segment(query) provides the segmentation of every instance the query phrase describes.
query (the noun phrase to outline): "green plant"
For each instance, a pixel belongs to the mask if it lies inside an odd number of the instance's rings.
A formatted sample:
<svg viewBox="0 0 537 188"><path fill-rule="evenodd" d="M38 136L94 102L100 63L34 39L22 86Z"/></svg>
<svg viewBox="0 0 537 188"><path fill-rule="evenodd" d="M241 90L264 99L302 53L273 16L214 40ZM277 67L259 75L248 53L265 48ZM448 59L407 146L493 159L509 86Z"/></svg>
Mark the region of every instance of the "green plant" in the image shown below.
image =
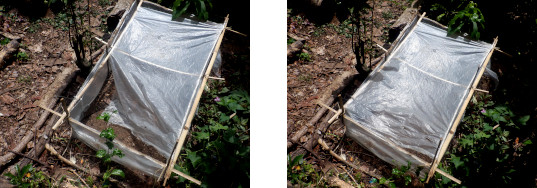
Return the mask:
<svg viewBox="0 0 537 188"><path fill-rule="evenodd" d="M32 187L30 188L39 187L49 187L51 186L49 178L41 171L37 171L33 168L32 164L29 164L20 169L18 164L15 166L15 170L16 174L14 175L9 172L4 175L10 178L10 183L18 187Z"/></svg>
<svg viewBox="0 0 537 188"><path fill-rule="evenodd" d="M451 20L448 24L448 33L451 34L462 31L461 30L465 24L472 24L468 29L472 38L479 40L480 36L479 28L484 29L484 21L485 23L484 17L481 12L479 8L477 8L477 4L472 1L470 1L464 10L459 11Z"/></svg>
<svg viewBox="0 0 537 188"><path fill-rule="evenodd" d="M291 38L287 38L287 45L290 45L296 41L295 39Z"/></svg>
<svg viewBox="0 0 537 188"><path fill-rule="evenodd" d="M298 57L299 59L303 61L310 62L311 60L311 55L305 52L303 52L299 54Z"/></svg>
<svg viewBox="0 0 537 188"><path fill-rule="evenodd" d="M207 20L209 18L208 9L212 9L212 5L211 0L175 0L172 7L173 12L172 15L172 19L175 19L184 14L190 12L195 13L198 18L203 20Z"/></svg>
<svg viewBox="0 0 537 188"><path fill-rule="evenodd" d="M225 187L220 180L224 180L228 182L228 186L237 187L249 185L249 162L250 158L249 135L249 124L250 100L247 92L240 89L231 90L220 81L215 81L208 84L210 89L206 89L207 93L203 95L197 113L193 122L194 125L190 141L185 142L185 152L174 167L178 170L194 177L202 177L202 187ZM187 186L191 186L191 183L185 179L180 177L176 182L180 187Z"/></svg>
<svg viewBox="0 0 537 188"><path fill-rule="evenodd" d="M0 39L0 44L3 45L4 45L8 44L11 40L11 39L6 37L7 38L3 38L1 41Z"/></svg>
<svg viewBox="0 0 537 188"><path fill-rule="evenodd" d="M443 170L456 176L468 185L480 185L482 182L475 182L481 178L489 179L496 185L511 185L513 173L517 171L510 164L518 154L526 152L524 147L533 143L529 139L521 140L512 134L512 132L519 130L521 126L525 126L531 116L517 116L506 104L496 105L490 95L472 97L471 103L462 122L463 126L459 126L459 134L451 151L446 152L448 156L441 166ZM436 184L439 186L453 186L454 184L448 179L435 176L437 180Z"/></svg>
<svg viewBox="0 0 537 188"><path fill-rule="evenodd" d="M483 15L480 10L477 6L477 4L471 1L466 4L466 0L451 0L449 1L445 0L438 3L432 5L430 10L438 13L437 20L441 22L445 21L447 18L451 18L447 25L448 25L448 34L453 34L459 32L466 31L470 33L471 38L479 40L480 36L479 30L485 28L484 25L485 20ZM463 6L465 9L460 10Z"/></svg>
<svg viewBox="0 0 537 188"><path fill-rule="evenodd" d="M113 141L116 137L114 131L110 126L101 132L99 136L106 139L105 144L107 147L107 149L101 149L96 152L96 157L102 160L107 169L103 175L103 187L110 187L110 182L109 180L111 176L118 176L124 178L125 176L124 172L120 169L115 169L109 165L112 161L112 157L116 156L120 158L124 156L121 150L117 149L118 148L114 149ZM110 113L104 113L97 117L97 119L101 119L107 122L110 118Z"/></svg>
<svg viewBox="0 0 537 188"><path fill-rule="evenodd" d="M17 60L21 61L25 61L29 60L29 57L27 53L23 51L19 51L15 56L17 59Z"/></svg>
<svg viewBox="0 0 537 188"><path fill-rule="evenodd" d="M17 82L20 83L27 83L27 84L32 82L32 77L28 75L21 75L17 78Z"/></svg>
<svg viewBox="0 0 537 188"><path fill-rule="evenodd" d="M298 184L302 187L309 187L313 186L314 182L319 178L319 176L316 171L311 164L307 163L303 158L303 155L299 155L293 158L288 154L287 157L287 179L293 184Z"/></svg>

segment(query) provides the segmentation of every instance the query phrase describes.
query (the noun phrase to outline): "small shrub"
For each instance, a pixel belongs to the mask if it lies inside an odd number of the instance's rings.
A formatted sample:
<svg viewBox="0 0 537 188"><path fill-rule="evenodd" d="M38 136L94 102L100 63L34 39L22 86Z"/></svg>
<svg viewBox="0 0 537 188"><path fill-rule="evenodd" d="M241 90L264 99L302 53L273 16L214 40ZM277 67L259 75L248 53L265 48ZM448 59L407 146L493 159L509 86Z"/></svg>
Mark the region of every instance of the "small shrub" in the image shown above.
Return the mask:
<svg viewBox="0 0 537 188"><path fill-rule="evenodd" d="M208 9L212 9L212 5L211 0L175 0L172 7L173 12L172 15L172 19L175 19L182 15L186 13L195 13L195 14L199 19L203 20L207 20L209 18Z"/></svg>
<svg viewBox="0 0 537 188"><path fill-rule="evenodd" d="M26 52L20 51L14 56L18 59L17 60L21 61L25 61L29 60L29 57Z"/></svg>
<svg viewBox="0 0 537 188"><path fill-rule="evenodd" d="M298 55L299 59L303 61L310 62L311 60L311 55L305 52L303 52Z"/></svg>
<svg viewBox="0 0 537 188"><path fill-rule="evenodd" d="M29 164L20 169L18 164L15 167L16 174L14 175L10 173L9 172L4 175L10 178L10 183L18 187L32 187L30 188L39 187L51 187L50 181L48 177L41 171L37 171L33 168L32 164Z"/></svg>
<svg viewBox="0 0 537 188"><path fill-rule="evenodd" d="M3 45L4 45L8 44L11 40L11 39L6 37L7 38L3 38L1 41L0 39L0 44Z"/></svg>
<svg viewBox="0 0 537 188"><path fill-rule="evenodd" d="M116 137L114 130L109 126L100 133L100 137L107 139L105 143L107 147L107 150L101 149L96 152L96 157L102 160L107 169L103 175L103 187L110 187L110 182L109 180L111 176L118 176L124 178L125 176L124 172L120 169L115 169L109 165L112 161L112 157L117 156L120 158L124 156L121 150L117 149L118 148L114 149L113 141ZM109 113L104 113L96 118L101 119L108 122L111 116Z"/></svg>
<svg viewBox="0 0 537 188"><path fill-rule="evenodd" d="M319 176L316 171L311 164L307 163L303 158L303 155L299 155L293 158L288 154L287 159L287 179L293 184L299 184L299 186L304 187L310 187L314 186L314 182L319 178Z"/></svg>

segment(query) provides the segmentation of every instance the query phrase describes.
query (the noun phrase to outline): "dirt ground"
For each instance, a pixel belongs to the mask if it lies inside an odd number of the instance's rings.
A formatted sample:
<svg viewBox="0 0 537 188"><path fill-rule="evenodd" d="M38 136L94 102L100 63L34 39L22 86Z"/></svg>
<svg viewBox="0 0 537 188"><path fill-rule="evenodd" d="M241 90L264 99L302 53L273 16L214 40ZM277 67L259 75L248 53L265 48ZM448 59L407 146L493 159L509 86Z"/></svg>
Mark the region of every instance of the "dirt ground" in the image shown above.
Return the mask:
<svg viewBox="0 0 537 188"><path fill-rule="evenodd" d="M320 21L312 15L308 15L303 12L310 12L292 5L288 5L288 41L289 47L295 40L289 42L289 38L304 39L303 48L288 57L287 68L287 116L288 154L293 157L304 154L304 158L308 163L313 164L314 169L322 174L327 175L329 171L337 172L336 175L346 174L354 177L359 171L344 166L342 162L334 159L328 152L323 150L319 144L312 148L308 148L316 134L327 143L332 150L352 163L378 173L388 178L391 173L392 166L376 157L353 140L345 136L345 127L339 119L329 126L324 132L319 130L320 127L326 127L326 120L335 113L329 111L312 126L308 126L308 122L323 108L316 103L320 102L330 106L336 110L340 108L337 96L333 103L325 103L330 96L342 95L343 103L354 93L361 83L355 76L345 88L338 80L343 75L357 75L355 64L362 62L357 59L352 47L353 41L350 30L340 30L350 27L349 22L345 21L348 17L340 12L329 12L324 14L333 18L329 21ZM371 9L367 9L361 19L366 21L366 27L365 37L367 42L365 58L366 66L369 66L370 59L373 60L382 55L383 51L372 45L388 46L388 30L406 8L411 6L411 1L386 1L377 1L373 6L373 1L368 1L369 6L374 7L372 21ZM374 185L369 183L371 176L362 175L357 184L362 183L369 187ZM306 126L307 132L294 143L291 138ZM311 54L311 60L305 60L299 57L303 53ZM343 91L337 93L331 93L338 88ZM359 30L363 32L363 27Z"/></svg>

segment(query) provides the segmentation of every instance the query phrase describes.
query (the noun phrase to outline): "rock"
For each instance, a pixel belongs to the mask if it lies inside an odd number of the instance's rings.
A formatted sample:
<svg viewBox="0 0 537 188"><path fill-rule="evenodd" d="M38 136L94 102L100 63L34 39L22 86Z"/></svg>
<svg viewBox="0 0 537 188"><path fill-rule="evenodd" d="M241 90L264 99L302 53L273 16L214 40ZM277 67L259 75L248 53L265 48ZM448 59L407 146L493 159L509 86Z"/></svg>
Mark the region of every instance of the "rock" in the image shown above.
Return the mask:
<svg viewBox="0 0 537 188"><path fill-rule="evenodd" d="M325 55L325 48L324 46L320 46L322 47L312 48L311 51L316 54L321 56L324 55Z"/></svg>
<svg viewBox="0 0 537 188"><path fill-rule="evenodd" d="M42 44L43 43L39 43L28 47L29 50L34 53L41 53L43 51Z"/></svg>
<svg viewBox="0 0 537 188"><path fill-rule="evenodd" d="M394 24L390 27L389 34L389 42L393 42L398 36L399 34L407 24L411 23L414 18L418 15L418 10L415 8L407 8Z"/></svg>

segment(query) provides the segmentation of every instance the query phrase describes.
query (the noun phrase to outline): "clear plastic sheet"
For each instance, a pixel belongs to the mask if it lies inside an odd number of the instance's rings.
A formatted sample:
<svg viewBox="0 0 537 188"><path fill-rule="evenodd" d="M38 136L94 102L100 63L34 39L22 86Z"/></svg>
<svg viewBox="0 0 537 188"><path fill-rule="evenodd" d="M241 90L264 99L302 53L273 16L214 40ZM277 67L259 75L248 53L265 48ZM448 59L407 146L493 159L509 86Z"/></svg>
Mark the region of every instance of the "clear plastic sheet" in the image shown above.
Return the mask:
<svg viewBox="0 0 537 188"><path fill-rule="evenodd" d="M81 121L92 102L99 93L111 70L118 96L105 111L117 111L110 121L128 129L145 143L155 148L162 155L168 158L172 152L176 141L185 125L187 117L195 99L195 95L200 86L219 36L224 28L222 24L197 21L193 18L181 18L171 21L171 10L160 7L150 2L143 2L141 6L137 8L139 1L136 1L122 19L126 20L118 27L118 31L111 40L112 47L105 52L88 77L83 85L93 78L94 80L71 111L71 118ZM122 150L125 155L121 160L113 160L119 163L146 173L153 176L158 177L166 161L156 161L121 144L115 139L115 146ZM105 149L104 140L98 137L99 131L71 123L76 136L94 149ZM98 69L107 54L111 54L107 66Z"/></svg>
<svg viewBox="0 0 537 188"><path fill-rule="evenodd" d="M396 166L405 165L410 161L413 167L422 166L429 167L436 155L440 144L445 138L457 115L461 109L463 101L467 96L479 70L493 46L483 42L469 40L459 36L447 36L447 31L429 19L425 18L417 24L414 30L410 31L416 20L406 28L385 61L375 69L345 105L345 117L344 121L347 126L347 135L355 140L383 160Z"/></svg>

